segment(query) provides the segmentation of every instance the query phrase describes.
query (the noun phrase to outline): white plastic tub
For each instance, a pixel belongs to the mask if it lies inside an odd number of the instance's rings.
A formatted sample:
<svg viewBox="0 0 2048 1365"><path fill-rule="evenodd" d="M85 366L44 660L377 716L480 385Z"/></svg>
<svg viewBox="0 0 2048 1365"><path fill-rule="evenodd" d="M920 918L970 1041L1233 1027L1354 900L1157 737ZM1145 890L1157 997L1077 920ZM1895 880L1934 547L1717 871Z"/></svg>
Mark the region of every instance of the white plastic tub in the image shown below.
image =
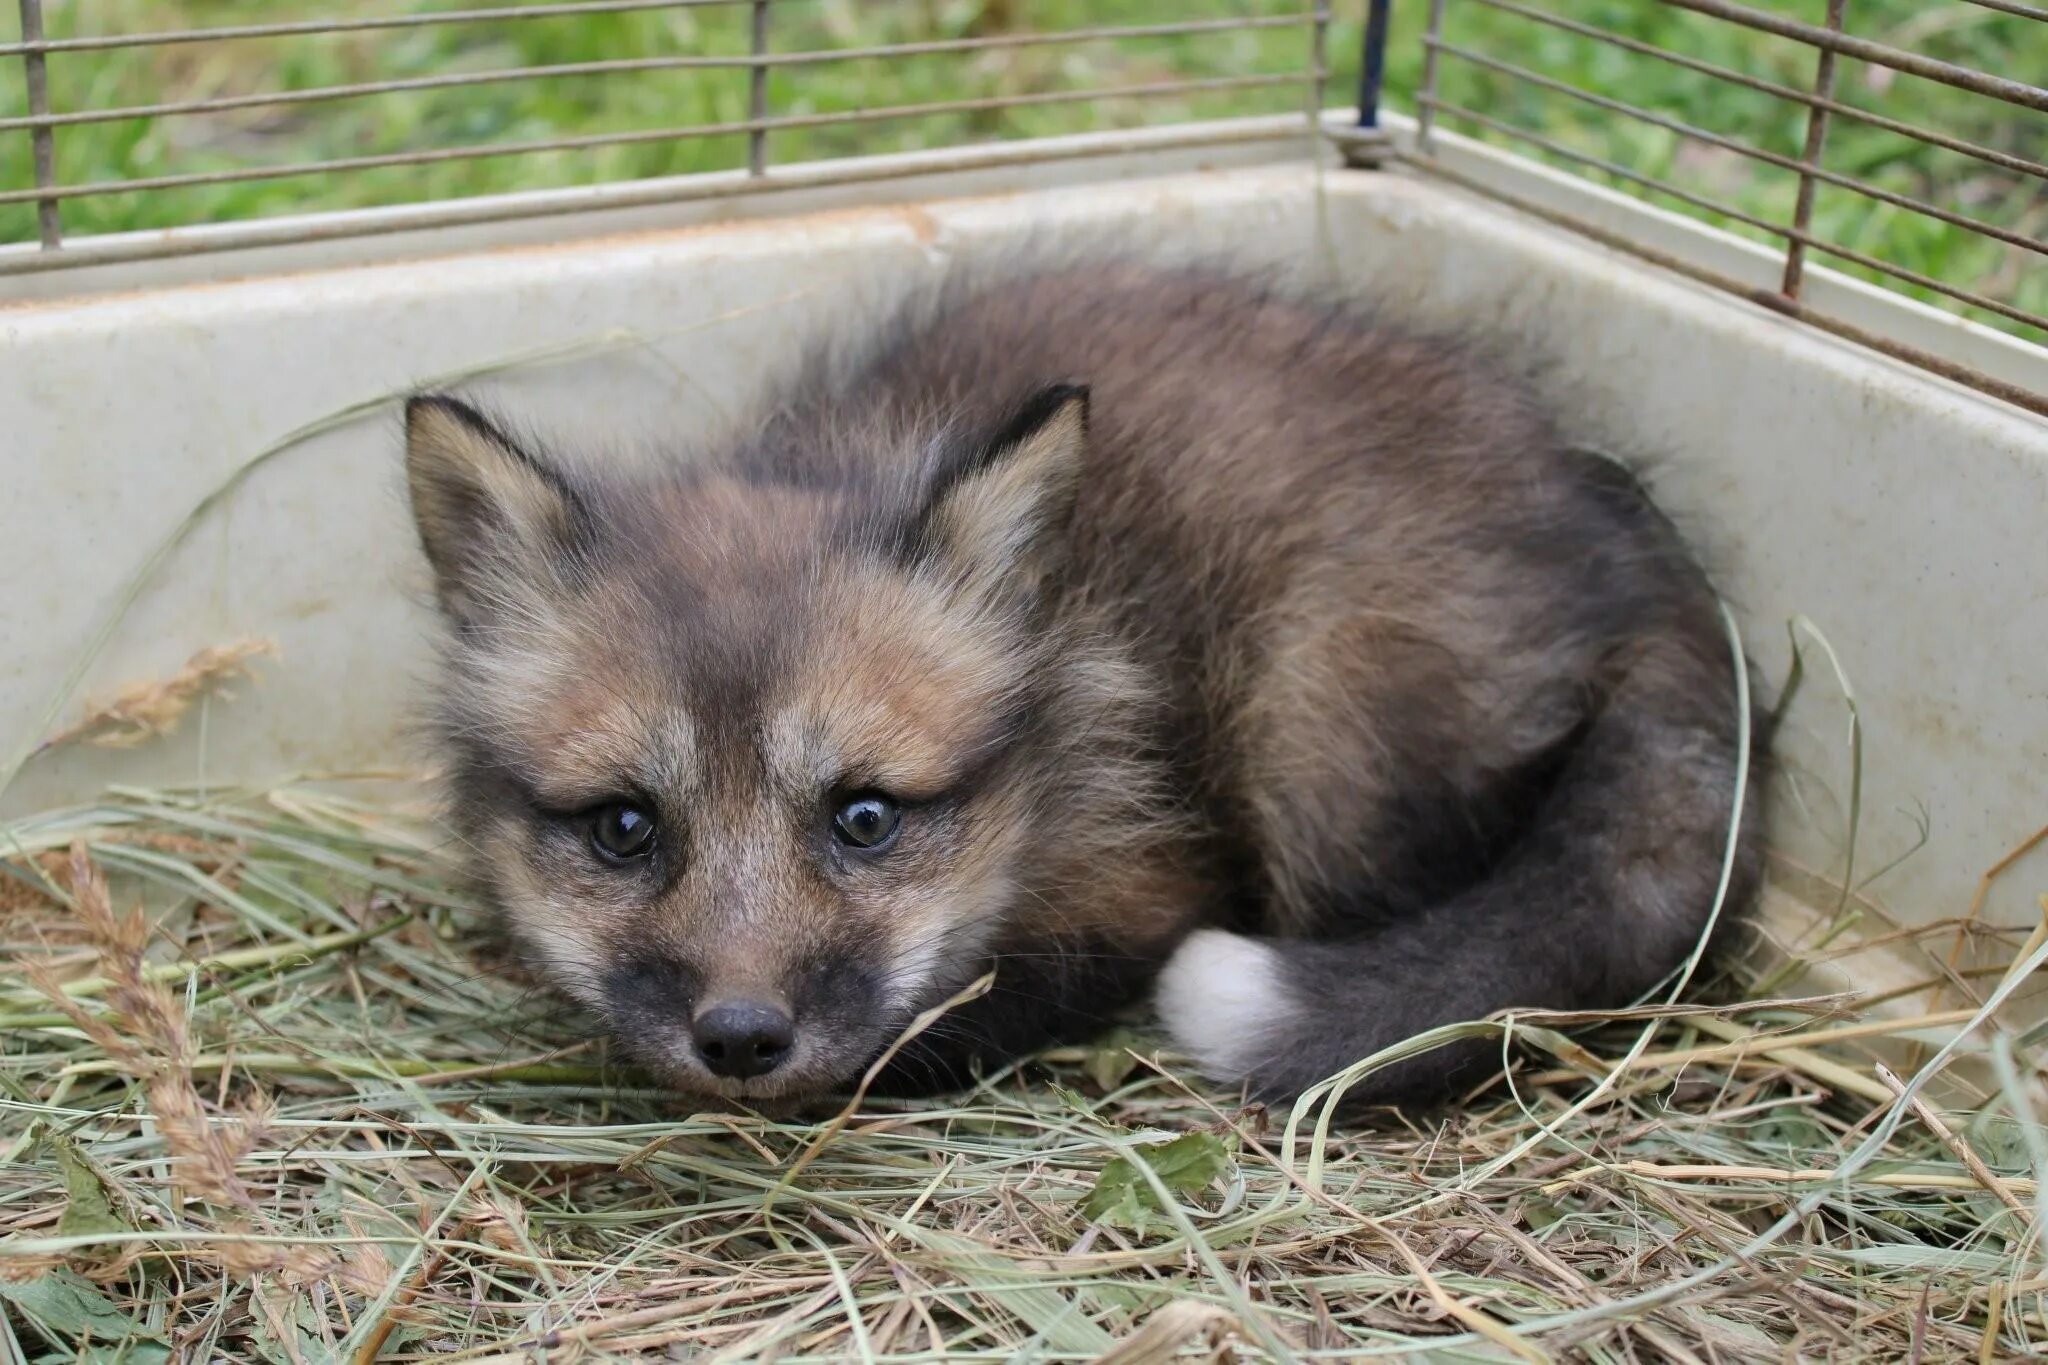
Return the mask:
<svg viewBox="0 0 2048 1365"><path fill-rule="evenodd" d="M84 695L176 669L195 649L255 635L275 639L282 659L164 742L128 752L70 746L33 759L0 797L6 814L82 797L106 783L260 782L307 773L419 766L405 723L427 641L420 566L401 499L395 407L372 401L435 378L551 349L599 348L499 372L474 384L539 430L626 452L666 431L729 420L821 319L858 326L864 305L957 258L993 258L1073 237L1161 256L1233 254L1422 319L1484 328L1555 363L1556 399L1588 442L1653 458L1654 487L1709 554L1766 679L1783 678L1795 614L1821 629L1853 684L1867 744L1858 876L1923 845L1865 890L1908 924L1960 915L1983 871L2048 819L2048 423L1426 178L1312 165L1299 130L1280 123L1241 126L1199 148L1137 135L1064 144L1073 154L939 171L913 157L881 161L865 183L808 189L799 169L766 188L723 177L659 195L640 188L547 197L548 215L289 246L261 246L0 279L0 580L0 736L8 753L47 732L46 710L130 581L208 495L264 459L155 569L57 715L72 720ZM1847 811L1848 715L1830 669L1820 660L1780 742L1798 793L1776 807L1781 868L1839 877ZM1451 159L1724 272L1769 280L1772 256L1704 228L1453 141ZM1830 307L2017 383L2048 390L2045 353L1815 271ZM2032 924L2048 858L2039 852L1995 886L1986 913L2006 923ZM1811 889L1771 898L1774 932L1794 939L1833 905ZM1858 987L1914 968L1882 951L1849 966ZM350 409L358 414L277 450L291 433Z"/></svg>

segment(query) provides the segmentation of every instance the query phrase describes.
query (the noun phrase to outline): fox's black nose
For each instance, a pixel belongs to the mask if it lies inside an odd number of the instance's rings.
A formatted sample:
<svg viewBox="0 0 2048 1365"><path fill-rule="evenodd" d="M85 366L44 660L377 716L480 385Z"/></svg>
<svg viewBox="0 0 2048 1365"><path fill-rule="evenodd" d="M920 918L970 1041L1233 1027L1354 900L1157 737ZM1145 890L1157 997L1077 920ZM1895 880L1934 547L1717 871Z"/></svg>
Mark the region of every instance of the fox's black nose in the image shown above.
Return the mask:
<svg viewBox="0 0 2048 1365"><path fill-rule="evenodd" d="M761 1075L773 1070L787 1057L794 1040L793 1024L787 1014L777 1007L751 1002L724 1002L711 1005L695 1017L691 1030L699 1054L713 1074L739 1079Z"/></svg>

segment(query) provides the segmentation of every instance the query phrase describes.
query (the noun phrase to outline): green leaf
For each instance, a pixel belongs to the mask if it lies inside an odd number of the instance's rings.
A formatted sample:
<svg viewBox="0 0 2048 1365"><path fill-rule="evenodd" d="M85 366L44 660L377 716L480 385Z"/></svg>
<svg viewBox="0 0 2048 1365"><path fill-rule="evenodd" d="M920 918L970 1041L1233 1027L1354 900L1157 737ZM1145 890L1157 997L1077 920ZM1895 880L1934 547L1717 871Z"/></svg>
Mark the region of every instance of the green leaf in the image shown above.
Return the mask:
<svg viewBox="0 0 2048 1365"><path fill-rule="evenodd" d="M252 1306L255 1310L251 1342L257 1355L275 1365L300 1365L304 1362L326 1359L330 1351L320 1337L318 1316L308 1295L266 1279L251 1285Z"/></svg>
<svg viewBox="0 0 2048 1365"><path fill-rule="evenodd" d="M1094 1106L1091 1100L1079 1092L1055 1081L1047 1082L1049 1091L1069 1109L1078 1114L1094 1118Z"/></svg>
<svg viewBox="0 0 2048 1365"><path fill-rule="evenodd" d="M56 1229L58 1236L77 1236L121 1234L134 1229L114 1211L108 1182L95 1165L68 1139L56 1133L44 1135L44 1144L54 1157L64 1180L67 1200Z"/></svg>
<svg viewBox="0 0 2048 1365"><path fill-rule="evenodd" d="M0 1279L0 1294L51 1343L69 1346L89 1339L104 1353L117 1344L124 1347L118 1358L141 1365L158 1365L169 1358L168 1343L72 1271L58 1270L23 1282Z"/></svg>
<svg viewBox="0 0 2048 1365"><path fill-rule="evenodd" d="M170 1347L152 1342L135 1342L131 1341L110 1345L88 1345L73 1356L72 1365L165 1365L170 1359Z"/></svg>
<svg viewBox="0 0 2048 1365"><path fill-rule="evenodd" d="M1216 1134L1196 1131L1164 1143L1141 1146L1134 1150L1169 1191L1186 1196L1199 1193L1227 1173L1231 1160L1229 1149ZM1105 1167L1083 1205L1083 1213L1091 1220L1143 1233L1152 1218L1162 1212L1157 1192L1130 1157L1118 1156Z"/></svg>
<svg viewBox="0 0 2048 1365"><path fill-rule="evenodd" d="M1130 1049L1138 1040L1130 1031L1119 1029L1099 1041L1087 1057L1083 1069L1100 1090L1106 1093L1115 1090L1132 1072L1138 1064Z"/></svg>

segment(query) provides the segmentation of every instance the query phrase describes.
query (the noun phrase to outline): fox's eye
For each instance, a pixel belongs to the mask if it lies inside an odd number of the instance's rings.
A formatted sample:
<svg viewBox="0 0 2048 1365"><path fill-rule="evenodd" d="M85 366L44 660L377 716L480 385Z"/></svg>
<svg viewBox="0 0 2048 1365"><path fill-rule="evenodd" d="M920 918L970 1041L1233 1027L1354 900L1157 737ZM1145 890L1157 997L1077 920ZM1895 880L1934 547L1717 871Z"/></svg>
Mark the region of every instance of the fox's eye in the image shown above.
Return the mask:
<svg viewBox="0 0 2048 1365"><path fill-rule="evenodd" d="M590 837L594 849L605 859L616 862L637 859L652 850L656 827L655 819L649 812L628 803L614 803L598 809L592 818Z"/></svg>
<svg viewBox="0 0 2048 1365"><path fill-rule="evenodd" d="M834 815L834 831L839 840L856 848L875 850L887 844L898 829L901 818L900 808L886 797L871 793L856 796L846 801Z"/></svg>

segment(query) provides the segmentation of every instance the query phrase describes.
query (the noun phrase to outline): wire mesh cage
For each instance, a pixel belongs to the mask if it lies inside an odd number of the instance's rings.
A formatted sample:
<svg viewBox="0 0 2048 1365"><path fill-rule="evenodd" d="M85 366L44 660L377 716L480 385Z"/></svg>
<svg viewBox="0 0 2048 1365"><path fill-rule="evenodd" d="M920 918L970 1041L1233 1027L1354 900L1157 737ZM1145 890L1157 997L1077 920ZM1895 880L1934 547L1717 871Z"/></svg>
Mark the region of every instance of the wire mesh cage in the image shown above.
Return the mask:
<svg viewBox="0 0 2048 1365"><path fill-rule="evenodd" d="M201 9L180 0L14 0L18 31L0 39L0 237L0 274L235 245L241 236L114 238L146 229L273 221L265 241L289 240L274 219L326 210L370 210L303 229L331 235L381 230L380 210L441 204L447 222L534 211L505 192L625 182L683 196L775 183L778 167L913 149L944 149L966 166L992 142L1163 124L1190 140L1229 140L1238 116L1309 113L1358 80L1357 122L1395 142L1347 139L1357 161L1397 160L1511 199L1501 183L1436 155L1449 133L1497 145L1773 246L1782 257L1771 288L1664 257L1695 276L2040 411L2048 396L1817 308L1805 280L1815 261L2036 344L2048 341L2048 95L2048 10L2017 0L1769 0L1769 9L1713 0L1193 0L1168 6L1141 0L543 0L491 6L399 0L341 6L224 0ZM1597 224L1522 201L1600 236ZM1645 253L1645 242L1608 231L1612 244ZM1381 114L1381 92L1415 119ZM847 164L845 176L892 174Z"/></svg>
<svg viewBox="0 0 2048 1365"><path fill-rule="evenodd" d="M1816 260L2036 343L2048 340L2048 90L2028 82L2048 72L2048 11L2013 0L1974 0L1939 8L1828 0L1819 23L1799 16L1800 4L1766 10L1719 0L1665 0L1635 7L1635 22L1618 22L1612 5L1527 5L1513 0L1431 0L1416 98L1419 157L1428 162L1436 130L1447 127L1486 139L1773 245L1783 254L1776 288L1713 278L1745 296L1966 380L2041 412L2048 400L1844 323L1809 306L1804 285L1808 264Z"/></svg>

